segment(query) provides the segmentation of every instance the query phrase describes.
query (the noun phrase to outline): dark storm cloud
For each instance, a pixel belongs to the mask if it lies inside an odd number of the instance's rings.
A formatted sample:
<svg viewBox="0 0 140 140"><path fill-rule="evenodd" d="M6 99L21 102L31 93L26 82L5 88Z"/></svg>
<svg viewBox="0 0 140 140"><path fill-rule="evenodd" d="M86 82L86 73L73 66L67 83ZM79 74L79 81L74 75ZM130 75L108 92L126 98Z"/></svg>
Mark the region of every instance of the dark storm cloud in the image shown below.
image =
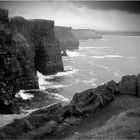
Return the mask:
<svg viewBox="0 0 140 140"><path fill-rule="evenodd" d="M118 10L125 11L133 13L140 13L140 1L79 1L75 2L78 3L82 5L84 5L90 8L95 9L110 10Z"/></svg>

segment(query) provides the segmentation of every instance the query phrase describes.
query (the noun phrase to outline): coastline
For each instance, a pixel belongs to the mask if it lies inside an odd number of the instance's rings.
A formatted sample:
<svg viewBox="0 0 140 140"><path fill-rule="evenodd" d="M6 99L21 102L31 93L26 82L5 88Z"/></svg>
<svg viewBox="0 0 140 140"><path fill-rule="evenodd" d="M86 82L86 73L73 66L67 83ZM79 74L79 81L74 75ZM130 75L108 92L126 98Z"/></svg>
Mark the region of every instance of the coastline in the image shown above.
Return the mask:
<svg viewBox="0 0 140 140"><path fill-rule="evenodd" d="M51 138L51 134L53 136L53 134L63 132L61 128L67 127L72 126L70 125L76 126L77 123L81 123L89 114L89 116L97 112L103 111L110 106L116 99L116 105L121 98L122 96L122 104L124 102L127 106L127 99L129 98L128 102L129 101L133 100L134 98L139 101L140 91L140 74L136 76L133 75L131 76L128 75L121 78L123 79L118 83L113 82L115 81L109 81L109 82L95 88L91 89L89 89L80 93L76 93L70 103L64 106L63 107L61 103L57 103L41 109L39 109L30 113L26 116L20 119L16 119L11 123L4 126L0 128L0 138L6 139L9 138L26 138L30 139L37 138ZM135 107L139 107L138 101L135 106ZM8 132L7 129L11 129ZM25 127L29 129L24 129ZM131 107L129 108L127 109L131 109ZM125 111L125 107L123 111ZM16 132L20 131L20 133ZM72 131L67 131L70 132ZM15 135L12 134L14 133Z"/></svg>

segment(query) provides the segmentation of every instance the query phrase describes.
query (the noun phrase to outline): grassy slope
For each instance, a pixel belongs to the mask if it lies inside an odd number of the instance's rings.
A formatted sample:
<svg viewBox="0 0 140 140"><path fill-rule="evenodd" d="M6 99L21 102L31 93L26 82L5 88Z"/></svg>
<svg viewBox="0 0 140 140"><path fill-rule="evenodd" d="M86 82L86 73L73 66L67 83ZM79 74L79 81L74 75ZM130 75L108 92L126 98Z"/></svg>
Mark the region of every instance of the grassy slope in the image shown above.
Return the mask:
<svg viewBox="0 0 140 140"><path fill-rule="evenodd" d="M92 113L87 116L85 116L81 123L75 125L67 126L69 127L64 127L62 131L60 132L55 133L54 136L49 136L49 137L44 135L44 136L40 138L51 138L58 139L56 138L63 139L84 139L103 138L138 138L140 135L140 128L138 124L137 126L138 122L140 125L140 110L137 111L139 112L134 112L132 116L131 115L129 116L127 112L126 111L131 109L135 109L139 107L140 107L140 98L135 97L127 95L122 95L117 97L116 98L111 104L110 104L101 110L96 112L97 113ZM122 112L126 112L127 113L120 113Z"/></svg>

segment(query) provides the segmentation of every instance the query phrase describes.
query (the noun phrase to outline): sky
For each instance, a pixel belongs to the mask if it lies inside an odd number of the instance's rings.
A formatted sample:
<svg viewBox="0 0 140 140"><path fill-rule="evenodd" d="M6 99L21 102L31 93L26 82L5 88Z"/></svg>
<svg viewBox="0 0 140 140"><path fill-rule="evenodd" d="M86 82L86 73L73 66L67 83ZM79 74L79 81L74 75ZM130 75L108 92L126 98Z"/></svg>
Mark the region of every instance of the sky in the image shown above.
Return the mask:
<svg viewBox="0 0 140 140"><path fill-rule="evenodd" d="M64 0L66 1L46 1L41 2L41 1L37 2L33 1L15 2L16 1L8 2L0 2L0 7L9 10L9 16L23 16L24 18L31 19L43 19L54 20L56 26L65 26L69 27L69 26L76 29L85 28L83 29L88 28L98 30L120 31L140 31L140 0L139 2L133 1L123 1L125 2L119 1L79 1L73 0L75 1Z"/></svg>

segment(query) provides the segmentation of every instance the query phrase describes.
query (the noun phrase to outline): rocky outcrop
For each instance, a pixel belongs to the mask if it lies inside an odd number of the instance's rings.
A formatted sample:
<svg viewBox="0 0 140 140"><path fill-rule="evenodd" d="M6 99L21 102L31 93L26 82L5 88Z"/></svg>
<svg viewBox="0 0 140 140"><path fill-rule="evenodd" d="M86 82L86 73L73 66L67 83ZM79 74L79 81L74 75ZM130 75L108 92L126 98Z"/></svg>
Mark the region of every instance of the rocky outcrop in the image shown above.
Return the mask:
<svg viewBox="0 0 140 140"><path fill-rule="evenodd" d="M129 76L131 75L125 75L127 76L123 76L121 81L119 83L119 92L122 94L129 94L136 95L137 84L137 80L135 75Z"/></svg>
<svg viewBox="0 0 140 140"><path fill-rule="evenodd" d="M138 96L140 97L140 74L138 74L137 77L137 85L136 89L137 95Z"/></svg>
<svg viewBox="0 0 140 140"><path fill-rule="evenodd" d="M60 42L61 49L62 51L67 50L69 50L78 49L79 43L78 41L72 33L72 28L70 27L65 27L55 26L55 31L56 39L57 37Z"/></svg>
<svg viewBox="0 0 140 140"><path fill-rule="evenodd" d="M28 56L26 52L27 52L29 46L24 37L16 32L13 32L9 27L8 11L3 9L0 9L0 57L0 66L1 64L0 71L0 113L5 114L14 113L18 113L19 111L14 100L15 96L15 95L19 90L23 88L23 89L38 88L38 85L37 80L31 64L30 66L29 55Z"/></svg>
<svg viewBox="0 0 140 140"><path fill-rule="evenodd" d="M32 64L35 68L35 70L37 70L45 75L54 73L59 71L63 71L63 66L61 54L60 50L60 46L59 41L55 38L54 27L54 21L44 20L27 20L22 17L15 17L10 19L10 25L12 29L16 29L16 31L20 33L24 36L28 43L31 51L29 51L30 56L31 56L30 60Z"/></svg>
<svg viewBox="0 0 140 140"><path fill-rule="evenodd" d="M68 56L66 50L65 50L60 54L63 56Z"/></svg>
<svg viewBox="0 0 140 140"><path fill-rule="evenodd" d="M95 39L102 39L102 35L98 33L94 30L88 29L72 29L72 32L74 35L78 40L82 40Z"/></svg>

